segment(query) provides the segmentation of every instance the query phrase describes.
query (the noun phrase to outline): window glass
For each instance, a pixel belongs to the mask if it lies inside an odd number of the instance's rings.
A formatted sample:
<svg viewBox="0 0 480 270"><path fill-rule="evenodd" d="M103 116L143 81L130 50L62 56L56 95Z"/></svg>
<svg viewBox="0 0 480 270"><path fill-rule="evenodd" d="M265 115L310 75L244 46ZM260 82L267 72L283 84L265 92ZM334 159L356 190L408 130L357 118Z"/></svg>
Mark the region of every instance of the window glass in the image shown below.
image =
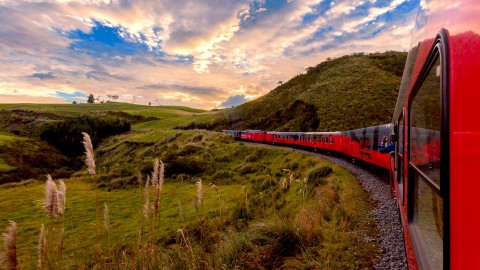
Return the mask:
<svg viewBox="0 0 480 270"><path fill-rule="evenodd" d="M440 140L441 118L441 102L440 79L440 59L437 60L411 103L410 112L411 129L410 130L410 162L414 163L418 168L440 187L440 179L439 175L440 169Z"/></svg>
<svg viewBox="0 0 480 270"><path fill-rule="evenodd" d="M427 249L428 254L426 254L431 260L431 266L435 269L442 269L443 263L443 199L423 181L419 180L418 183L418 200L417 217L418 215L417 225L422 236L423 244Z"/></svg>
<svg viewBox="0 0 480 270"><path fill-rule="evenodd" d="M441 107L441 96L440 59L437 58L410 104L409 151L409 164L411 175L409 179L413 180L414 187L413 198L414 205L413 220L416 234L414 238L419 254L420 264L433 269L443 269L443 199L440 194L440 135L442 114Z"/></svg>

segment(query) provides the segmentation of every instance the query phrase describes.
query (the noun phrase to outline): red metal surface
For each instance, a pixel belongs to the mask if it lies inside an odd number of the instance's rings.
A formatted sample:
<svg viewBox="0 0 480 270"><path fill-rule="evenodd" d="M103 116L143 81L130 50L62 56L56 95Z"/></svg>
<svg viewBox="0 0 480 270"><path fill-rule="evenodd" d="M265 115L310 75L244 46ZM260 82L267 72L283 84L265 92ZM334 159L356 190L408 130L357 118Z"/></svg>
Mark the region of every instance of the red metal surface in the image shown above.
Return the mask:
<svg viewBox="0 0 480 270"><path fill-rule="evenodd" d="M449 100L450 128L449 132L450 154L450 190L448 190L450 202L450 239L443 239L450 244L446 246L450 251L450 265L444 265L453 269L480 269L480 260L476 259L480 252L480 197L477 192L480 188L480 177L478 173L480 142L480 121L476 119L480 114L480 46L480 2L476 0L453 1L449 0L421 1L421 12L412 36L412 48L419 46L417 55L409 56L409 60L414 62L412 69L408 71L404 80L408 82L408 91L403 102L408 114L408 108L407 100L417 80L435 38L441 29L445 29L448 33L449 61ZM404 226L404 230L410 269L416 269L415 255L412 246L408 226ZM409 156L408 151L405 155L404 172L405 180L408 180L408 161ZM401 208L402 221L406 224L408 214L406 205ZM425 154L436 157L435 147L426 148ZM408 150L408 131L405 135L406 142L405 149ZM408 181L404 181L406 194L408 196ZM408 115L405 120L408 127ZM416 160L419 164L423 160Z"/></svg>

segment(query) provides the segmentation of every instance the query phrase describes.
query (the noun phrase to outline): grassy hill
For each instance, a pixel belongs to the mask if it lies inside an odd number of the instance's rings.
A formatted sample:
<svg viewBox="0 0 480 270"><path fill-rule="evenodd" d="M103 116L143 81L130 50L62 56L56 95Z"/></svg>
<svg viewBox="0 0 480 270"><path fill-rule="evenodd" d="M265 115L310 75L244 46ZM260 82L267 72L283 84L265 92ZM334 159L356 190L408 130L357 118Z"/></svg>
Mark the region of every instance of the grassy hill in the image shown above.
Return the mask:
<svg viewBox="0 0 480 270"><path fill-rule="evenodd" d="M143 123L146 128L164 129L180 124L184 124L197 119L208 119L211 113L201 110L178 106L146 106L123 103L106 103L102 104L0 104L0 183L11 182L43 177L48 173L56 177L67 177L82 167L84 162L74 157L67 157L56 148L39 139L41 135L49 125L67 121L86 115L100 119L124 119L132 125Z"/></svg>
<svg viewBox="0 0 480 270"><path fill-rule="evenodd" d="M53 122L71 118L96 108L96 113L89 113L92 117L117 116L132 120L131 131L106 138L94 149L98 184L89 176L84 166L65 180L67 193L65 214L57 218L46 215L42 202L45 198L45 177L41 175L34 180L0 185L0 232L7 226L10 219L18 223L17 252L21 269L37 269L38 250L37 245L42 224L47 235L47 265L42 268L89 269L286 269L306 268L359 269L372 268L379 250L374 242L364 240L377 235L369 214L372 208L363 189L356 179L345 170L321 159L286 149L251 146L236 142L225 134L202 130L174 130L175 125L198 119L209 119L212 113L170 108L157 108L124 104L88 105L3 105L4 132L0 133L0 148L6 145L24 145L9 152L30 152L29 156L54 165L58 163L47 154L40 157L36 144L42 144L34 134L25 132ZM145 215L144 206L146 200L154 204L155 191L151 186L147 200L144 185L147 175L152 175L152 161L156 156L165 163L165 184L158 200L160 205L159 216ZM104 221L103 212L98 219L95 200L98 191L100 211L108 204L108 220ZM16 165L0 159L0 169L11 173ZM57 170L50 165L46 171L52 174ZM202 179L203 189L194 183ZM143 120L137 122L135 116L142 116ZM63 252L58 256L58 245Z"/></svg>
<svg viewBox="0 0 480 270"><path fill-rule="evenodd" d="M183 128L231 129L256 129L286 131L324 131L345 130L381 124L390 121L392 116L407 54L403 52L391 52L364 54L362 53L344 56L323 62L314 67L307 68L305 74L300 74L274 89L265 96L233 108L220 111L212 121L191 123Z"/></svg>

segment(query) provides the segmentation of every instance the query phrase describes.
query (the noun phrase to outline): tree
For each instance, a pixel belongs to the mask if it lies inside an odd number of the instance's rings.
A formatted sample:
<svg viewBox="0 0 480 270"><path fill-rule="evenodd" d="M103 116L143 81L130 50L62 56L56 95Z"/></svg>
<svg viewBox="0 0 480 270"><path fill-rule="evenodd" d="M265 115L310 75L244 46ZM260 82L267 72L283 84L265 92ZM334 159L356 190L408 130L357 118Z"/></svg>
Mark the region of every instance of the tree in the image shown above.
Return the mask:
<svg viewBox="0 0 480 270"><path fill-rule="evenodd" d="M90 94L88 98L87 103L92 104L95 102L95 98L94 98L93 94Z"/></svg>

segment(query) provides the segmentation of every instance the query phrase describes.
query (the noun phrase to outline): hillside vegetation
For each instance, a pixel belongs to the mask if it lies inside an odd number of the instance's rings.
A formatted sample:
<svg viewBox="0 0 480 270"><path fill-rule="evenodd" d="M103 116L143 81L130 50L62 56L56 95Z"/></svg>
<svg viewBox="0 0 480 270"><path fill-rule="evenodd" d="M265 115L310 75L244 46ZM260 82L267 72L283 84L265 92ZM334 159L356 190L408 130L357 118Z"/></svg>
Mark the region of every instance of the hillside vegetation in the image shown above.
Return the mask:
<svg viewBox="0 0 480 270"><path fill-rule="evenodd" d="M19 163L7 158L9 153L27 151L30 158L36 158L49 165L33 180L0 185L2 196L0 203L0 231L7 226L9 220L15 221L18 227L16 252L21 269L36 269L40 258L44 258L42 269L322 269L370 269L377 259L378 245L370 240L375 238L377 233L369 214L372 208L365 192L354 177L345 170L324 160L287 149L252 146L236 142L230 137L222 133L200 130L173 130L175 125L188 123L197 119L204 121L213 117L210 112L118 104L94 104L88 116L103 119L117 117L128 120L132 126L129 132L104 138L94 149L97 175L92 179L83 164L71 177L55 174L59 169L52 166L62 163L51 158L50 152L65 158L59 151L38 139L45 127L56 126L68 129L65 123L80 124L70 119L83 119L89 105L37 105L13 105L1 111L4 131L0 136L0 147L23 145L8 152L0 162L0 168L10 176ZM64 214L56 217L44 210L46 173L52 174L55 180L65 177L66 201ZM153 178L153 161L157 157L165 164L164 185L159 193L158 183L147 191L145 183L148 175ZM38 242L43 223L45 230L45 253L39 257ZM43 156L36 149L37 143L50 148Z"/></svg>
<svg viewBox="0 0 480 270"><path fill-rule="evenodd" d="M82 167L83 163L79 158L83 151L80 141L82 131L90 133L95 146L99 144L102 139L115 134L130 131L130 125L148 122L147 126L159 128L166 128L175 125L188 122L198 118L208 118L210 114L200 110L177 106L146 106L123 103L106 103L104 104L0 104L0 183L15 182L30 179L44 177L48 173L55 177L67 177Z"/></svg>
<svg viewBox="0 0 480 270"><path fill-rule="evenodd" d="M332 60L330 59L315 66L307 68L305 74L300 74L274 89L265 96L233 108L220 111L213 120L205 122L197 121L179 128L202 128L218 130L227 129L255 129L285 131L325 131L346 130L386 123L390 121L393 113L407 53L390 51L382 53L365 54L361 53L343 56Z"/></svg>

